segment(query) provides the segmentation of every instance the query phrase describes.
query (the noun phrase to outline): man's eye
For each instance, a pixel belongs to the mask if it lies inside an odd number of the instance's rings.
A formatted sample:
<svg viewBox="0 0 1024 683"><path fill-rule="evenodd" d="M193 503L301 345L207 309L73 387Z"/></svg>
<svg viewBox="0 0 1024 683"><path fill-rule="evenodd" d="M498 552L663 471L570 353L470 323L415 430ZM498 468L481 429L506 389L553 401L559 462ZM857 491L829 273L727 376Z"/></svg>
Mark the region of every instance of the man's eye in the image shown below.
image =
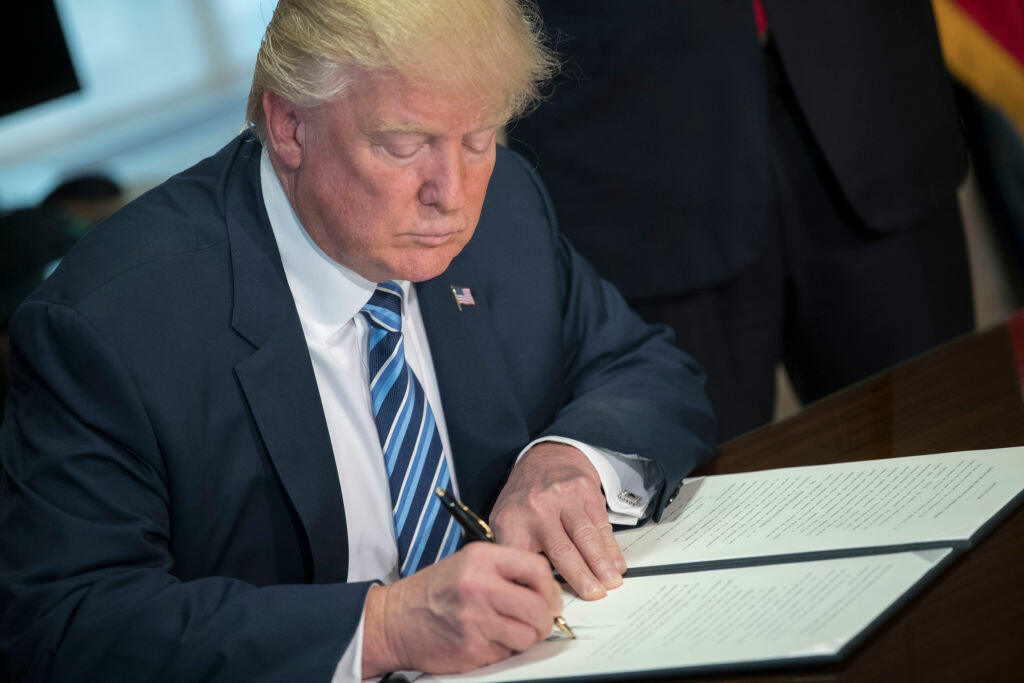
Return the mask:
<svg viewBox="0 0 1024 683"><path fill-rule="evenodd" d="M471 151L477 153L486 153L490 148L495 136L495 131L491 131L466 138L463 144Z"/></svg>
<svg viewBox="0 0 1024 683"><path fill-rule="evenodd" d="M416 144L414 145L384 145L384 148L387 153L393 157L401 159L411 158L420 148L422 145Z"/></svg>

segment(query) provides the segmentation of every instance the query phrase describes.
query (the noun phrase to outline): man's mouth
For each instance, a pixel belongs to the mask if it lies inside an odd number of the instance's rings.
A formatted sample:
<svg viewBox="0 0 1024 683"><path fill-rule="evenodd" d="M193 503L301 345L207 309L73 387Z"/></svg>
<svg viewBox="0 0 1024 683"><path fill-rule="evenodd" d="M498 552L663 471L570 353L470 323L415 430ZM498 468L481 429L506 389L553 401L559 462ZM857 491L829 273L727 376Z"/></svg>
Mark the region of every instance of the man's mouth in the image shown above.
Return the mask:
<svg viewBox="0 0 1024 683"><path fill-rule="evenodd" d="M421 232L409 233L410 240L417 244L428 246L439 246L451 240L456 235L458 231L453 230L444 232Z"/></svg>

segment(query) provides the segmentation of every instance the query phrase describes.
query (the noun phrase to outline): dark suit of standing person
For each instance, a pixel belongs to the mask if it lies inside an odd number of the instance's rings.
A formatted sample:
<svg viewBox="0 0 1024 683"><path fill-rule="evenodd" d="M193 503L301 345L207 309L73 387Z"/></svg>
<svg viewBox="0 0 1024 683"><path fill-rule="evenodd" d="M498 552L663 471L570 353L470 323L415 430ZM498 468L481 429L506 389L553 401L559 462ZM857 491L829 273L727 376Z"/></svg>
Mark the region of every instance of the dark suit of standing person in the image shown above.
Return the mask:
<svg viewBox="0 0 1024 683"><path fill-rule="evenodd" d="M517 155L494 145L498 128L530 104L552 64L519 3L347 3L336 0L280 1L258 59L248 113L251 128L210 157L142 196L83 238L12 320L13 377L1 439L0 654L12 680L346 681L398 669L465 671L500 659L546 638L562 605L551 564L588 600L620 585L625 564L610 529L613 515L657 518L683 476L712 452L714 426L698 366L671 344L668 330L643 323L557 232L552 205L537 175ZM456 551L457 527L418 562L417 535L405 551L400 518L423 522L424 536L451 527L428 487L404 488L420 471L396 469L403 488L394 488L391 455L429 458L435 480L490 517L500 544L473 543ZM618 477L626 508L616 508L606 466Z"/></svg>
<svg viewBox="0 0 1024 683"><path fill-rule="evenodd" d="M563 218L560 226L580 251L647 319L671 324L681 345L703 365L723 439L771 419L774 396L774 364L783 359L801 400L810 401L972 328L973 319L968 270L955 190L965 173L966 159L950 84L941 59L929 1L765 0L767 31L760 39L751 0L656 0L644 2L541 0L541 14L567 65L551 96L536 111L509 130L509 142L542 172Z"/></svg>

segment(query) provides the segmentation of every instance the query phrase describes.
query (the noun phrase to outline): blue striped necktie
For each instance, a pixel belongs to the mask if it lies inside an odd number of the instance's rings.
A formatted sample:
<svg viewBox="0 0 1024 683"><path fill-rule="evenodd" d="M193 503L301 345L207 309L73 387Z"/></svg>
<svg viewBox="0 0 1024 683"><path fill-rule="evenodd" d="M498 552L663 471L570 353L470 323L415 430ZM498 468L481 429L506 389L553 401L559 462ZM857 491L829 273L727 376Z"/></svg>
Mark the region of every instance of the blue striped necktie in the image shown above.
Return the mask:
<svg viewBox="0 0 1024 683"><path fill-rule="evenodd" d="M433 413L420 383L405 360L403 336L401 331L402 289L394 280L379 284L370 300L361 310L369 322L368 355L370 390L375 422L387 469L399 555L400 573L403 577L454 552L460 537L460 529L451 516L441 510L440 500L432 493L439 486L453 496L448 468Z"/></svg>

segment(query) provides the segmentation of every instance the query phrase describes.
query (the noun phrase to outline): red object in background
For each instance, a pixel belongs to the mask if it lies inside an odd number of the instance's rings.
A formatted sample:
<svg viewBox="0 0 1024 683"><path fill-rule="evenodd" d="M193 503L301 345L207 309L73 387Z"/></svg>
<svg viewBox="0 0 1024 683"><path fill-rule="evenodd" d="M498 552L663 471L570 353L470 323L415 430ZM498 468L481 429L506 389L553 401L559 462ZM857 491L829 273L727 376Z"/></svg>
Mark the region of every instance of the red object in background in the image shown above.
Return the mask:
<svg viewBox="0 0 1024 683"><path fill-rule="evenodd" d="M958 5L967 13L988 33L1019 61L1024 65L1024 0L955 0ZM757 5L761 0L754 0Z"/></svg>
<svg viewBox="0 0 1024 683"><path fill-rule="evenodd" d="M759 36L764 36L767 30L768 21L763 2L763 0L753 0L753 9L758 32Z"/></svg>

